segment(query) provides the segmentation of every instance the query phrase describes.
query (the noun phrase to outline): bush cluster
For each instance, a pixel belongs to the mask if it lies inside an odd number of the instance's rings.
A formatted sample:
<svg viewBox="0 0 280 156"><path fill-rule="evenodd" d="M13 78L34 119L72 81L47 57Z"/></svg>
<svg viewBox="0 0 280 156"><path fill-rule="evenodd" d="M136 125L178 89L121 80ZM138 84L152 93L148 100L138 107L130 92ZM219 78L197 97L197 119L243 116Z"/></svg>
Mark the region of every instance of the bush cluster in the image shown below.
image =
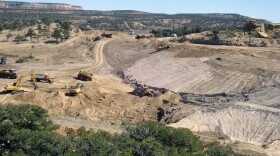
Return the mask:
<svg viewBox="0 0 280 156"><path fill-rule="evenodd" d="M181 128L177 129L165 126L159 123L150 121L143 122L135 125L124 125L125 131L121 134L113 134L103 131L96 132L92 130L87 130L83 127L75 131L72 129L66 129L67 135L61 135L53 131L59 127L48 119L47 111L45 109L32 105L13 105L11 104L0 107L0 155L51 155L55 156L62 155L84 155L89 156L94 155L99 156L106 155L123 155L128 156L132 155L139 156L180 156L185 155L208 156L222 156L235 155L230 147L220 147L218 143L216 142L206 145L201 142L197 136L193 135L190 130Z"/></svg>

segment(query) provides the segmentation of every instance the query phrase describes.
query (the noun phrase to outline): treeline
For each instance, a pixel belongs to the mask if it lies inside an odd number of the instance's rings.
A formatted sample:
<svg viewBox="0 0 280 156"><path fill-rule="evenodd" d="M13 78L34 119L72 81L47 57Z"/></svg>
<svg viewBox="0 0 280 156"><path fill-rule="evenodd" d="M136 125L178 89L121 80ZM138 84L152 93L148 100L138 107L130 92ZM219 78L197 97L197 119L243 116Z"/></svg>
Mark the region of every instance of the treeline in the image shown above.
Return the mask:
<svg viewBox="0 0 280 156"><path fill-rule="evenodd" d="M96 132L92 130L87 130L83 127L75 131L72 129L66 129L67 135L61 135L53 131L60 127L56 125L48 119L47 111L44 109L34 105L15 105L9 104L0 107L0 155L50 155L54 156L63 155L84 155L88 156L93 155L100 156L104 155L147 156L180 156L184 155L205 156L231 156L236 155L230 147L221 147L217 141L206 145L201 142L197 136L193 135L190 130L181 128L177 129L165 126L159 123L150 121L140 123L134 126L132 125L124 125L124 132L121 134L113 134L103 131Z"/></svg>
<svg viewBox="0 0 280 156"><path fill-rule="evenodd" d="M154 34L155 37L170 37L174 34L178 35L176 36L181 36L190 34L195 33L199 33L203 31L204 30L200 27L198 26L194 28L189 28L185 27L181 29L175 29L174 31L170 29L166 29L152 30L151 33Z"/></svg>
<svg viewBox="0 0 280 156"><path fill-rule="evenodd" d="M173 34L176 34L178 37L195 33L200 33L204 31L228 31L226 32L233 31L243 31L243 27L226 27L228 28L222 27L217 27L209 29L209 28L204 29L201 27L197 26L193 28L184 27L180 29L175 29L174 31L170 29L166 29L152 30L151 33L154 34L155 37L174 37Z"/></svg>
<svg viewBox="0 0 280 156"><path fill-rule="evenodd" d="M72 27L72 22L68 21L62 21L57 19L55 20L49 20L48 18L44 18L39 20L18 21L16 22L17 24L14 23L10 24L5 23L7 24L0 25L0 33L2 33L2 31L6 29L11 30L17 30L19 34L15 36L14 41L19 43L23 41L27 41L27 37L30 37L31 42L33 38L37 38L38 43L40 38L48 38L52 37L56 39L57 43L59 38L62 42L70 37L70 31L72 30L71 25ZM7 42L13 35L10 32L6 35ZM56 27L53 31L50 27L51 23L56 23ZM26 33L22 33L22 29L23 31L24 29L28 29ZM36 32L34 31L37 30Z"/></svg>
<svg viewBox="0 0 280 156"><path fill-rule="evenodd" d="M0 24L0 30L21 30L23 28L35 26L37 24L43 24L47 26L48 26L52 23L57 23L61 24L66 20L54 19L54 20L47 18L43 18L39 19L29 19L13 20L3 19Z"/></svg>

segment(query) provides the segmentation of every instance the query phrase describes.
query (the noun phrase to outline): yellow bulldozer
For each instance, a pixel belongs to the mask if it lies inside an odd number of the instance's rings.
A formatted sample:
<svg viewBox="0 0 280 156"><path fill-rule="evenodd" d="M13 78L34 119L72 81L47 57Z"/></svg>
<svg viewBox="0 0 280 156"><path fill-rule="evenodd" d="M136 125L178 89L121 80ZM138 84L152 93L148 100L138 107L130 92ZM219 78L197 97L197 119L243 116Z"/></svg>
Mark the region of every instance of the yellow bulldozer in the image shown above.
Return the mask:
<svg viewBox="0 0 280 156"><path fill-rule="evenodd" d="M34 72L32 70L31 73L26 75L23 75L18 78L16 82L11 85L7 84L4 88L7 93L15 94L24 92L24 90L20 90L20 85L23 78L25 78L25 77L30 75L31 77L32 83L34 87L34 90L38 89L38 88Z"/></svg>

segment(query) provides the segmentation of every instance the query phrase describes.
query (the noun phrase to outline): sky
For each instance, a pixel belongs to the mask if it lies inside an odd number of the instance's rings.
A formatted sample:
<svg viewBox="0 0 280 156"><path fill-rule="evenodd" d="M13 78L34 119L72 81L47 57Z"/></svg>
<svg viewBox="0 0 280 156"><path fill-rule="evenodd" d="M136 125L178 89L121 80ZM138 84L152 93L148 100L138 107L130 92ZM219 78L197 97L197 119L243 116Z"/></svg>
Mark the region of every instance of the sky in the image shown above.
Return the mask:
<svg viewBox="0 0 280 156"><path fill-rule="evenodd" d="M164 13L168 14L185 13L235 13L256 18L265 19L276 23L280 23L280 0L9 0L12 1L39 2L50 3L65 3L82 6L86 10L133 10L149 12L154 13ZM10 1L6 0L4 1Z"/></svg>

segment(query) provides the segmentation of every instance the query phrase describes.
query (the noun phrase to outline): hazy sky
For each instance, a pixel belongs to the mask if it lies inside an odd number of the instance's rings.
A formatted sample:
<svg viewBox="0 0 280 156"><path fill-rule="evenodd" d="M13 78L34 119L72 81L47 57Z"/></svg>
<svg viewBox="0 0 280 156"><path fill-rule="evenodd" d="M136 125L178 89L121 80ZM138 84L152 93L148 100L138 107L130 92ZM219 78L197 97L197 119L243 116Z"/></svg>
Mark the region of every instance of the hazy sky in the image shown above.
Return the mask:
<svg viewBox="0 0 280 156"><path fill-rule="evenodd" d="M157 13L165 13L169 14L182 13L236 13L248 16L255 18L260 18L270 20L270 21L280 23L280 0L20 0L18 1L39 2L47 2L66 3L83 6L84 9L89 10L134 10L150 12Z"/></svg>

